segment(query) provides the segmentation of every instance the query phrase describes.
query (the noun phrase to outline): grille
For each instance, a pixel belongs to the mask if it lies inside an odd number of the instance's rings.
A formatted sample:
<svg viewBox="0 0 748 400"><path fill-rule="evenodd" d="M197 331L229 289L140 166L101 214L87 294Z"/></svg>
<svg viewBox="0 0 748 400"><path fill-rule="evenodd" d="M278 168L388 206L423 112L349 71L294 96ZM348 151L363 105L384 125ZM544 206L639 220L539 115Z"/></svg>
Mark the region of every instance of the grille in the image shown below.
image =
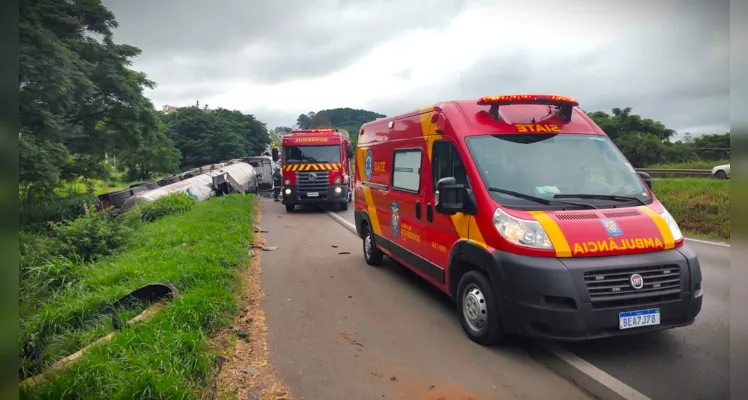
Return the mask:
<svg viewBox="0 0 748 400"><path fill-rule="evenodd" d="M608 218L617 218L632 217L641 215L639 211L635 210L624 210L620 211L615 211L603 212L603 215Z"/></svg>
<svg viewBox="0 0 748 400"><path fill-rule="evenodd" d="M642 305L679 299L681 290L681 272L678 265L657 265L645 267L636 267L590 271L584 272L584 279L594 308L619 307L633 305ZM631 285L630 280L631 274L640 274L643 279L643 287L635 290Z"/></svg>
<svg viewBox="0 0 748 400"><path fill-rule="evenodd" d="M305 192L312 191L325 191L329 186L329 171L302 171L304 172L296 171L296 178L298 189ZM313 180L309 180L312 173L316 178Z"/></svg>
<svg viewBox="0 0 748 400"><path fill-rule="evenodd" d="M577 220L596 219L600 218L594 213L562 213L560 214L555 214L556 218L560 220Z"/></svg>

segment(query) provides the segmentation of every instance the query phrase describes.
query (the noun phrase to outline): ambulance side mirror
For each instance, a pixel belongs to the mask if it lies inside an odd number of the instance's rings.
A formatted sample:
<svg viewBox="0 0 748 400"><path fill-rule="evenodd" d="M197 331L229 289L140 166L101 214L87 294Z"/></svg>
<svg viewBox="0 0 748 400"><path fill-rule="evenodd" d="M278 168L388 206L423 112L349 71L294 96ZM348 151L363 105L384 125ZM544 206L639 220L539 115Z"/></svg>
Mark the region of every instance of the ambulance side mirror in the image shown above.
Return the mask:
<svg viewBox="0 0 748 400"><path fill-rule="evenodd" d="M461 184L457 184L455 177L445 177L438 181L435 193L435 207L437 212L447 215L452 215L465 210L465 203L468 197L466 185Z"/></svg>
<svg viewBox="0 0 748 400"><path fill-rule="evenodd" d="M348 144L346 148L346 150L347 158L352 159L354 155L354 152L352 144Z"/></svg>
<svg viewBox="0 0 748 400"><path fill-rule="evenodd" d="M645 183L649 188L651 191L652 187L651 176L647 173L643 172L638 172L638 174Z"/></svg>

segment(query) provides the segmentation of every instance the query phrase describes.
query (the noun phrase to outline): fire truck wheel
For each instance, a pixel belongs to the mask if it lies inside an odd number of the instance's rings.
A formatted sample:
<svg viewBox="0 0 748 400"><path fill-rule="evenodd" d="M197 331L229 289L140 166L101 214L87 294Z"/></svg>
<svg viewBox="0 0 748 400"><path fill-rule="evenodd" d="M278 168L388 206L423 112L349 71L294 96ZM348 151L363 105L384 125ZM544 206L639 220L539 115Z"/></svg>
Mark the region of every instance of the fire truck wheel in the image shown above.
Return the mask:
<svg viewBox="0 0 748 400"><path fill-rule="evenodd" d="M475 342L484 345L489 345L500 341L503 337L498 310L497 299L490 281L485 275L478 271L473 270L465 273L459 281L457 305L462 327L469 338Z"/></svg>
<svg viewBox="0 0 748 400"><path fill-rule="evenodd" d="M291 204L286 204L285 207L287 212L293 212L295 209L295 205Z"/></svg>
<svg viewBox="0 0 748 400"><path fill-rule="evenodd" d="M374 266L378 266L382 264L383 258L383 253L375 246L373 235L370 228L368 224L364 225L363 246L365 261L370 265Z"/></svg>

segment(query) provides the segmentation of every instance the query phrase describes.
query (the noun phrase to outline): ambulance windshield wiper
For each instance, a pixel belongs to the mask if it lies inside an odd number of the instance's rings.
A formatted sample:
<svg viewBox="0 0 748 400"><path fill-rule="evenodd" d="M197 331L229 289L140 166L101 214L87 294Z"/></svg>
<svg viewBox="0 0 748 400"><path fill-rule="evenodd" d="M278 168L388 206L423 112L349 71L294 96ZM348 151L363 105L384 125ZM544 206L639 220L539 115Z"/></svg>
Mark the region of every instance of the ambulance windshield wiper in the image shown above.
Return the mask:
<svg viewBox="0 0 748 400"><path fill-rule="evenodd" d="M636 197L626 196L611 195L593 194L556 194L553 198L569 198L592 199L608 200L617 201L635 201L643 205L647 205L644 201Z"/></svg>
<svg viewBox="0 0 748 400"><path fill-rule="evenodd" d="M596 207L594 205L588 204L568 202L547 200L542 198L517 192L493 187L489 187L488 190L492 192L502 193L505 194L546 205L562 204L590 209L595 209Z"/></svg>

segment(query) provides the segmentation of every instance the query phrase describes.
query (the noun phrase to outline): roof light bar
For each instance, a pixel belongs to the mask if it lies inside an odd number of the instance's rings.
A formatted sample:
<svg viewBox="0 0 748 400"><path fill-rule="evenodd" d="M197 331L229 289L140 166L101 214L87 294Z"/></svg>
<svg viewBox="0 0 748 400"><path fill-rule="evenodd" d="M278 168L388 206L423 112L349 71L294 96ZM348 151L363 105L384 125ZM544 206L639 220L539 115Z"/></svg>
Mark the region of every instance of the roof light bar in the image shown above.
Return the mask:
<svg viewBox="0 0 748 400"><path fill-rule="evenodd" d="M534 104L557 105L565 105L569 104L573 107L579 105L578 101L574 98L566 96L522 94L520 95L485 96L478 99L478 105L499 105L522 104Z"/></svg>
<svg viewBox="0 0 748 400"><path fill-rule="evenodd" d="M330 133L337 132L337 129L331 128L327 128L323 129L310 129L294 130L290 133Z"/></svg>
<svg viewBox="0 0 748 400"><path fill-rule="evenodd" d="M566 121L571 121L573 107L578 106L578 101L574 98L566 96L549 95L521 94L519 95L485 96L480 98L477 103L479 105L490 105L489 113L498 121L502 120L499 114L499 106L517 104L524 104L528 105L532 104L554 106L558 107L556 114L558 117Z"/></svg>

